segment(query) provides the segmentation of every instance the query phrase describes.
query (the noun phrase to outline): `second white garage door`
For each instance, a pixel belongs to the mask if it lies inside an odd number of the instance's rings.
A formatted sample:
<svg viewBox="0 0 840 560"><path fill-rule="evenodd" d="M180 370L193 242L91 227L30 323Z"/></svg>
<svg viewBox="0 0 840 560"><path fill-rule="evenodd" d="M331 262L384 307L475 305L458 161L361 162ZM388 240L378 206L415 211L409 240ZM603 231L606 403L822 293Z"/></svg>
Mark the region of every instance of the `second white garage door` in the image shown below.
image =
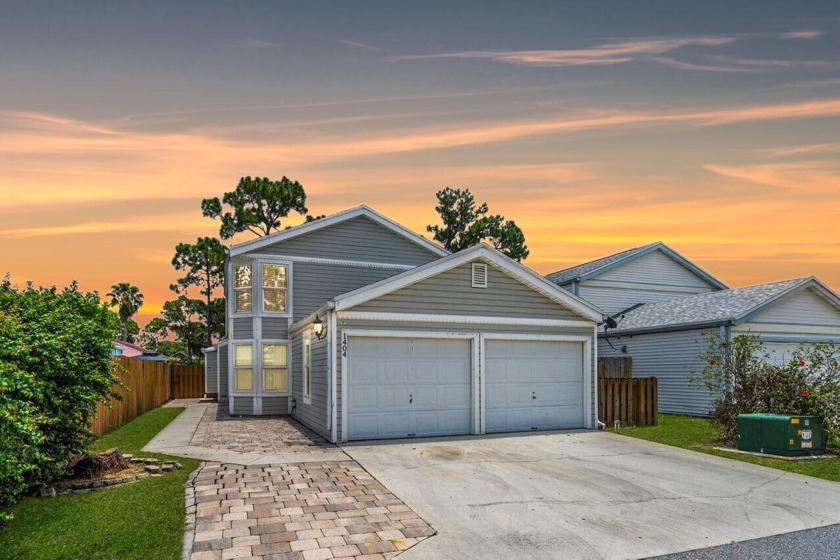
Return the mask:
<svg viewBox="0 0 840 560"><path fill-rule="evenodd" d="M443 435L469 434L471 430L471 364L470 339L399 338L383 337L349 337L348 406L348 440Z"/></svg>
<svg viewBox="0 0 840 560"><path fill-rule="evenodd" d="M584 426L583 379L583 344L578 342L534 341L524 340L486 340L484 348L485 378L485 432L502 432L532 430L578 428Z"/></svg>

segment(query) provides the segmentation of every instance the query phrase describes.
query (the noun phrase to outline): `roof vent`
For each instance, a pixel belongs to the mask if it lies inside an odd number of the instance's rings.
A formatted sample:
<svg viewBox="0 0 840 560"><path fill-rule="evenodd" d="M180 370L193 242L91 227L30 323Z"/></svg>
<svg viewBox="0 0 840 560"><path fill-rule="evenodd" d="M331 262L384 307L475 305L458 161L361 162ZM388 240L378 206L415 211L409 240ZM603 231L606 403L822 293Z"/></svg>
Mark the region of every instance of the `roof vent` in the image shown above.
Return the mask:
<svg viewBox="0 0 840 560"><path fill-rule="evenodd" d="M477 288L487 288L487 265L483 263L472 263L472 287Z"/></svg>

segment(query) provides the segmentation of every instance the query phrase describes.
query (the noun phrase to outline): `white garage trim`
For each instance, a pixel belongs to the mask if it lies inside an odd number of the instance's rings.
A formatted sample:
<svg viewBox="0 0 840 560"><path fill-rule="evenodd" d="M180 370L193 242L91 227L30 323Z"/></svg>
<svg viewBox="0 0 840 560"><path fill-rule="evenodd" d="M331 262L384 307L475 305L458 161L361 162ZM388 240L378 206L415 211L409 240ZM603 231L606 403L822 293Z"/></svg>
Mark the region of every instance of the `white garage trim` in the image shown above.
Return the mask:
<svg viewBox="0 0 840 560"><path fill-rule="evenodd" d="M339 311L338 315L341 319L374 321L411 322L469 324L482 324L528 326L538 326L568 328L591 328L595 323L591 321L579 320L565 320L486 316L452 315L408 313L375 312L353 311Z"/></svg>
<svg viewBox="0 0 840 560"><path fill-rule="evenodd" d="M370 329L343 329L340 336L341 344L341 400L342 406L341 415L342 421L340 438L342 442L348 441L348 424L349 418L348 395L348 366L350 359L348 355L348 337L395 338L460 339L471 340L471 358L472 414L472 434L479 434L479 421L478 392L474 390L479 379L479 335L475 333L465 333L445 332L380 330Z"/></svg>
<svg viewBox="0 0 840 560"><path fill-rule="evenodd" d="M541 335L519 334L485 333L480 336L480 369L482 373L480 381L481 403L481 410L485 412L485 374L486 370L485 363L485 340L507 340L573 342L579 342L583 344L583 388L584 428L592 428L592 381L592 337L577 335ZM481 414L480 434L486 434L486 414Z"/></svg>

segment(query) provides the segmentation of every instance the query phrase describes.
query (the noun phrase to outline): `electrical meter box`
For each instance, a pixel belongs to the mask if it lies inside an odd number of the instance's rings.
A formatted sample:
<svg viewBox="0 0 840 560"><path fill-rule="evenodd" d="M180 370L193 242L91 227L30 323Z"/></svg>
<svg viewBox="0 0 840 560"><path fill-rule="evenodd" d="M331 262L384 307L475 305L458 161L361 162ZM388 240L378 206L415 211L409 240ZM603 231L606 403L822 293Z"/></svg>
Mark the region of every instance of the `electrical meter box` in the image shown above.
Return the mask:
<svg viewBox="0 0 840 560"><path fill-rule="evenodd" d="M818 416L803 416L768 414L739 414L738 419L738 450L785 456L800 456L825 451L825 440L823 430L823 418Z"/></svg>

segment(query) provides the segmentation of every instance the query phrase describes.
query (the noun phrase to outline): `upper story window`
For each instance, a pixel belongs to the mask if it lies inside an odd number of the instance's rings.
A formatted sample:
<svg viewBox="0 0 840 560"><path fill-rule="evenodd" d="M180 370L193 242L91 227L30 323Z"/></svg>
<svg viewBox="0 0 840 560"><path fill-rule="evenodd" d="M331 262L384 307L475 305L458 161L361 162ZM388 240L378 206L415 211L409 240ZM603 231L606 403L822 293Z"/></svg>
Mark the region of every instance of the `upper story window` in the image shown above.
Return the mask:
<svg viewBox="0 0 840 560"><path fill-rule="evenodd" d="M287 274L288 270L286 265L271 264L265 263L262 267L262 310L266 312L284 313L287 309Z"/></svg>
<svg viewBox="0 0 840 560"><path fill-rule="evenodd" d="M253 298L252 265L236 265L234 268L234 288L235 312L250 312L254 309L252 302Z"/></svg>

